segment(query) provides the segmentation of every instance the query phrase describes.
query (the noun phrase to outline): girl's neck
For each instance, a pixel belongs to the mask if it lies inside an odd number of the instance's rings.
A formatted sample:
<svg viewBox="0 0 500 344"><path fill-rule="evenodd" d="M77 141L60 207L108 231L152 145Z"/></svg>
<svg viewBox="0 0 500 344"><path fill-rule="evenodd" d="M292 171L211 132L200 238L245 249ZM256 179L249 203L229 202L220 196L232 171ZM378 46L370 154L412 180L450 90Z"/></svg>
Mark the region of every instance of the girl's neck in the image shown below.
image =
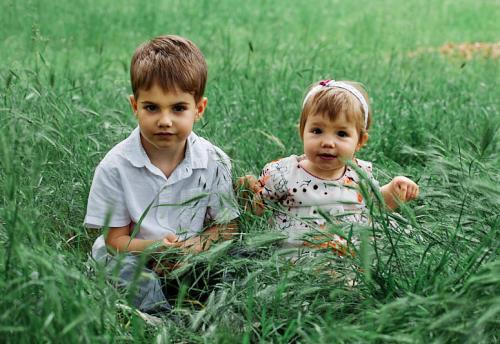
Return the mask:
<svg viewBox="0 0 500 344"><path fill-rule="evenodd" d="M300 161L299 164L302 169L309 174L314 177L323 180L334 181L340 179L344 176L346 169L346 164L332 171L324 171L316 168L306 157L305 159Z"/></svg>

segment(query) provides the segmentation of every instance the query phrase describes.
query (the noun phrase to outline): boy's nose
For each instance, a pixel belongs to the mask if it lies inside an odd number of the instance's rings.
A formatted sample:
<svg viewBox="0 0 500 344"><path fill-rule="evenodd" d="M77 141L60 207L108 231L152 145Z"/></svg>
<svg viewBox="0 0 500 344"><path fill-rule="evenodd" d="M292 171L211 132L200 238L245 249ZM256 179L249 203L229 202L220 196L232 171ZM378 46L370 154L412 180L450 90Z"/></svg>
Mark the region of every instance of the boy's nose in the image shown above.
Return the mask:
<svg viewBox="0 0 500 344"><path fill-rule="evenodd" d="M158 121L158 126L161 127L168 127L172 126L172 119L169 113L162 113Z"/></svg>

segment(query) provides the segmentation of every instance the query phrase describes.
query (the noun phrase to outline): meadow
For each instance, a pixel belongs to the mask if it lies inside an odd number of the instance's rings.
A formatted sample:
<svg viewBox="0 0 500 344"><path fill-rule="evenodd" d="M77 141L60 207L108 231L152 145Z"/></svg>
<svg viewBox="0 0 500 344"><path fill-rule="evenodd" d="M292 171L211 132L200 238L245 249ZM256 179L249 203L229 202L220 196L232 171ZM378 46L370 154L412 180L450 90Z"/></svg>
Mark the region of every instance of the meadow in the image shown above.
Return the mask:
<svg viewBox="0 0 500 344"><path fill-rule="evenodd" d="M287 1L216 1L200 0L108 1L2 0L0 15L0 265L0 341L6 343L60 342L106 343L110 342L263 343L494 343L500 341L500 221L499 100L500 70L498 54L500 5L494 1L459 0ZM130 90L128 68L135 46L152 37L172 32L190 38L203 50L209 66L208 109L195 131L221 147L232 159L234 177L249 173L258 174L265 163L303 150L296 128L303 95L311 82L327 78L355 80L364 83L372 100L374 119L369 141L358 157L374 162L376 176L382 184L395 175L406 175L419 182L421 197L391 215L382 210L373 212L375 226L366 234L377 239L364 241L357 255L341 258L328 251L290 265L276 243L282 237L265 220L242 210L239 236L202 254L185 258L184 267L169 276L169 283L180 291L174 302L176 319L154 327L128 308L128 301L106 282L102 270L89 259L90 247L99 233L82 227L93 170L106 152L137 125L127 100ZM493 43L475 51L473 44L458 49L454 44ZM334 266L334 277L324 266Z"/></svg>

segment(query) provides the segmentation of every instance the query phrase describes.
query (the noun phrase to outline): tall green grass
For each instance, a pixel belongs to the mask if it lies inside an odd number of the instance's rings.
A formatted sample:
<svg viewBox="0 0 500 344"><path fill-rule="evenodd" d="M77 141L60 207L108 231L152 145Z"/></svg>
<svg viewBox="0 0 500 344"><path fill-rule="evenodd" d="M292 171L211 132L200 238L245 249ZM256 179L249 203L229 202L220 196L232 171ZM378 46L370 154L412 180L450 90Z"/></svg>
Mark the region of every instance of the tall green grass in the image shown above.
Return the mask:
<svg viewBox="0 0 500 344"><path fill-rule="evenodd" d="M297 1L228 1L71 2L6 0L1 10L0 125L0 293L0 338L6 343L49 342L280 342L382 342L491 343L499 341L500 284L499 245L499 124L498 107L499 61L477 56L471 60L441 56L436 50L412 57L408 54L421 48L437 48L447 42L499 41L496 23L500 8L492 1L374 1L362 3L324 0L308 4ZM351 258L340 258L326 252L290 265L274 243L281 238L264 219L243 213L238 239L186 260L184 268L169 277L169 284L180 291L174 307L179 320L157 328L149 325L125 307L127 301L105 282L103 272L88 259L91 244L98 233L82 226L93 170L105 153L136 126L128 104L128 62L135 47L146 39L165 32L185 35L201 47L209 63L208 110L197 131L228 152L232 159L234 176L258 172L267 161L302 151L296 128L303 93L311 82L327 77L356 80L365 83L373 103L374 121L367 146L358 157L373 161L381 183L400 173L419 181L422 197L395 214L375 213L377 227L360 229L376 239Z"/></svg>

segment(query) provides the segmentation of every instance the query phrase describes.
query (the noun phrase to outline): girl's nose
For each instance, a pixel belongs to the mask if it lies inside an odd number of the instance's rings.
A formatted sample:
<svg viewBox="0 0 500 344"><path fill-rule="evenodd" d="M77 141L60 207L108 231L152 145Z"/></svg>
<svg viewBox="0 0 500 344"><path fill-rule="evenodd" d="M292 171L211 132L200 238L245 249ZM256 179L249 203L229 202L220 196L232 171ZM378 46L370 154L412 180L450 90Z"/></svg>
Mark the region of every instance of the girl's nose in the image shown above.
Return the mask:
<svg viewBox="0 0 500 344"><path fill-rule="evenodd" d="M165 112L163 113L162 113L158 121L158 126L161 127L171 127L172 125L172 119L171 115Z"/></svg>
<svg viewBox="0 0 500 344"><path fill-rule="evenodd" d="M321 143L322 147L327 148L333 148L335 145L335 140L332 138L324 138Z"/></svg>

